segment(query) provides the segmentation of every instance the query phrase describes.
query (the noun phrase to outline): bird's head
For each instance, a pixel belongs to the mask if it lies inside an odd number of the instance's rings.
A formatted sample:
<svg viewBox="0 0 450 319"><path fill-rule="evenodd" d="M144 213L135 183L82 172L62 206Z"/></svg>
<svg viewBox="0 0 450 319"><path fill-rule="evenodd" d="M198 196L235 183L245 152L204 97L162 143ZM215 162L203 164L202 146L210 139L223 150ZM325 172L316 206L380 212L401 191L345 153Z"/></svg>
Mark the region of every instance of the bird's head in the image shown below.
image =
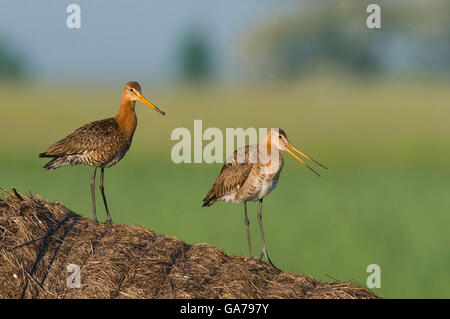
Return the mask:
<svg viewBox="0 0 450 319"><path fill-rule="evenodd" d="M282 129L276 128L277 129L272 129L267 133L266 142L269 147L274 148L279 151L286 151L304 165L320 177L320 175L299 157L292 152L294 151L296 152L305 158L312 161L323 168L327 169L327 167L321 164L309 156L305 154L293 146L288 140L286 132Z"/></svg>
<svg viewBox="0 0 450 319"><path fill-rule="evenodd" d="M141 93L141 88L138 82L129 82L124 86L123 98L127 99L127 100L135 102L135 101L139 101L145 104L163 115L167 114L165 112L161 110L146 99Z"/></svg>

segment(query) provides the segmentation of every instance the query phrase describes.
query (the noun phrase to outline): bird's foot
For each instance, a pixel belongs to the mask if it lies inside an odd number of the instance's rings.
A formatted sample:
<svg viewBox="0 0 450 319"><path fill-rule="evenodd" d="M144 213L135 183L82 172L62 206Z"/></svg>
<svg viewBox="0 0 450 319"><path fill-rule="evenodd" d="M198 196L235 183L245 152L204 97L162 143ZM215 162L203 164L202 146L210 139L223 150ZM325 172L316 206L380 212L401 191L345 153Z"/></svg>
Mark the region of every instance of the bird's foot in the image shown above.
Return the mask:
<svg viewBox="0 0 450 319"><path fill-rule="evenodd" d="M112 225L115 224L112 220L113 219L109 219L105 222Z"/></svg>
<svg viewBox="0 0 450 319"><path fill-rule="evenodd" d="M272 267L278 271L282 272L281 271L281 269L280 269L273 264L270 260L269 258L268 260L268 264Z"/></svg>
<svg viewBox="0 0 450 319"><path fill-rule="evenodd" d="M275 269L281 272L281 269L280 269L273 264L268 255L266 251L262 251L260 256L259 261L262 262L263 257L265 257L267 261L267 265L268 264L274 268Z"/></svg>

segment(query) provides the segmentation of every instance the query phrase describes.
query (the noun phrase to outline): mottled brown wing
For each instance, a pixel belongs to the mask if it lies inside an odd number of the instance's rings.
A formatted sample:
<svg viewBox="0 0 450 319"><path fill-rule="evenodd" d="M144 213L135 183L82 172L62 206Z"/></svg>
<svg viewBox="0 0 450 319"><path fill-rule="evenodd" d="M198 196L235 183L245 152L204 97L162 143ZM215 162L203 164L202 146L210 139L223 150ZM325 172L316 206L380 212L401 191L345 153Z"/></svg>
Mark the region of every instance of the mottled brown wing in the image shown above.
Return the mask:
<svg viewBox="0 0 450 319"><path fill-rule="evenodd" d="M254 164L249 161L249 146L245 146L245 163L239 163L236 161L237 155L237 149L234 153L234 162L226 162L223 166L219 175L211 187L208 193L203 200L203 207L208 207L213 204L223 196L227 195L237 190L244 184L247 179Z"/></svg>
<svg viewBox="0 0 450 319"><path fill-rule="evenodd" d="M53 144L43 153L39 154L40 157L57 157L70 155L83 154L84 152L88 152L98 150L106 146L115 144L114 141L117 137L117 122L113 117L108 119L92 122L78 129L63 139Z"/></svg>

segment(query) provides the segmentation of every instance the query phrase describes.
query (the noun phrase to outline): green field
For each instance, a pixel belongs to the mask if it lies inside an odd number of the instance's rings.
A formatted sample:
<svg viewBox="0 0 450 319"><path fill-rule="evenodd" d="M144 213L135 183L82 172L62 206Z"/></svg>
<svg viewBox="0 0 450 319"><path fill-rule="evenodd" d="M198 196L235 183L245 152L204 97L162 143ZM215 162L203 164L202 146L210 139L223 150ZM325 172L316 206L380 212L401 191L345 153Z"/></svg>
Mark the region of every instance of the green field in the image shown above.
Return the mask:
<svg viewBox="0 0 450 319"><path fill-rule="evenodd" d="M319 79L280 87L248 87L239 89L189 88L153 91L142 82L144 96L167 112L165 118L141 104L137 104L138 124L132 147L124 160L105 172L105 187L113 220L117 223L136 224L151 228L157 232L176 236L190 243L208 242L231 254L248 255L242 205L218 203L209 208L201 208L202 199L219 172L222 164L173 164L170 157L171 148L176 142L170 140L170 132L178 126L192 130L194 119L203 119L203 129L210 127L281 127L286 131L291 142L330 168L317 178L287 154L279 185L264 201L263 217L269 254L276 265L284 270L306 273L324 281L332 277L344 281L353 280L365 285L367 265L375 263L381 266L381 289L373 289L376 294L390 298L415 297L450 297L450 124L450 83L424 82L349 83ZM23 193L37 193L50 200L58 201L82 215L91 216L90 183L91 169L79 166L44 172L45 159L36 157L49 145L87 122L115 115L120 99L121 85L107 89L76 88L2 88L0 112L0 187L7 188L13 186ZM261 248L256 218L257 204L250 204L249 209L254 252ZM106 219L100 194L96 193L99 219Z"/></svg>

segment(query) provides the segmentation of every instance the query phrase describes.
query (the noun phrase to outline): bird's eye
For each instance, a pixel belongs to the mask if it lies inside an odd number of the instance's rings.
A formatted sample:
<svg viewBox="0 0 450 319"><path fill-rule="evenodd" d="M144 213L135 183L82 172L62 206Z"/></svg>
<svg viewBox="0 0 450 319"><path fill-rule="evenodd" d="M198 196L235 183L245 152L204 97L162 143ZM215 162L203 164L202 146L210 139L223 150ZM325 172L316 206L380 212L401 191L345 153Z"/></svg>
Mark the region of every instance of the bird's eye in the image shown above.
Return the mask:
<svg viewBox="0 0 450 319"><path fill-rule="evenodd" d="M280 140L282 137L280 134L279 136Z"/></svg>
<svg viewBox="0 0 450 319"><path fill-rule="evenodd" d="M130 91L133 92L135 91L131 88Z"/></svg>

